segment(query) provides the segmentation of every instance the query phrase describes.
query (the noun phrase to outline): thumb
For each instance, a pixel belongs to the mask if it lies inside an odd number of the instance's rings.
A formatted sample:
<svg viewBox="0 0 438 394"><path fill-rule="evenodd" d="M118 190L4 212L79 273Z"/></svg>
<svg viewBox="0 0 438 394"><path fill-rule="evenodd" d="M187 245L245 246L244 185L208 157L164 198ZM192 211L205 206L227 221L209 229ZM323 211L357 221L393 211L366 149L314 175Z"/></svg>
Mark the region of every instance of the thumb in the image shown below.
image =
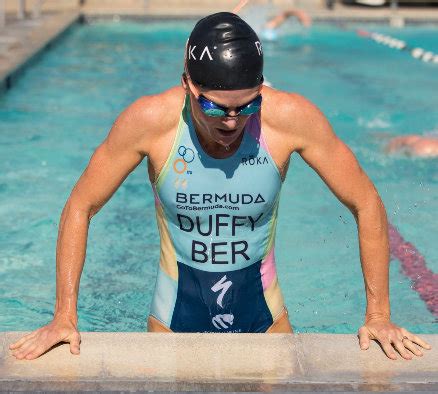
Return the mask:
<svg viewBox="0 0 438 394"><path fill-rule="evenodd" d="M81 341L80 335L79 333L75 333L72 336L71 340L70 338L70 352L73 354L79 354L80 352L80 339Z"/></svg>
<svg viewBox="0 0 438 394"><path fill-rule="evenodd" d="M367 329L364 325L363 327L360 328L358 333L359 339L359 343L361 350L367 350L369 347L370 341Z"/></svg>

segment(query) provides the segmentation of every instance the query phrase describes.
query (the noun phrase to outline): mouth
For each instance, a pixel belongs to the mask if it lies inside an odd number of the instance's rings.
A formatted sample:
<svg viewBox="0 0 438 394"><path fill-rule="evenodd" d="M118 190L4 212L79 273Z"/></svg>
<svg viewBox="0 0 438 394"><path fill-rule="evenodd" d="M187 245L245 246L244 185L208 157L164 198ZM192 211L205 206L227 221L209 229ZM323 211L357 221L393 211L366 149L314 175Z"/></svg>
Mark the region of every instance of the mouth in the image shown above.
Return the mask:
<svg viewBox="0 0 438 394"><path fill-rule="evenodd" d="M224 129L216 128L216 129L221 135L228 136L234 135L237 131L237 129Z"/></svg>

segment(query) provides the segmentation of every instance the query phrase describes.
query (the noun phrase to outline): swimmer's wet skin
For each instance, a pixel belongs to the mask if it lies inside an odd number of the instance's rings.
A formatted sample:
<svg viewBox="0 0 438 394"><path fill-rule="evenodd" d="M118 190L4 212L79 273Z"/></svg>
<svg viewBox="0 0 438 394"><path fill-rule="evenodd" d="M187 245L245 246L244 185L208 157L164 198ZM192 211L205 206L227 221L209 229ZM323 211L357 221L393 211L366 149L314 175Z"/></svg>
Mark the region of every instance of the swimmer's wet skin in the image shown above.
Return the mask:
<svg viewBox="0 0 438 394"><path fill-rule="evenodd" d="M88 226L91 219L102 207L132 170L147 156L149 176L154 190L157 220L161 238L160 266L148 325L149 331L202 332L292 332L276 274L274 254L275 231L280 192L291 154L296 151L321 177L333 192L354 214L358 228L361 261L367 300L364 325L358 329L359 346L365 351L373 340L378 340L387 356L397 360L394 348L406 359L423 355L415 344L427 349L432 348L425 341L390 321L388 265L389 261L388 225L383 204L374 186L361 168L351 151L335 134L326 118L310 101L297 94L284 92L263 86L263 51L259 39L249 25L233 13L217 13L200 20L192 31L186 47L186 61L182 84L158 95L141 97L120 114L107 137L95 151L86 169L72 191L61 216L57 246L57 288L54 321L10 345L16 358L34 359L60 341L70 342L70 353L79 354L80 335L77 326L77 301L80 277L85 259Z"/></svg>

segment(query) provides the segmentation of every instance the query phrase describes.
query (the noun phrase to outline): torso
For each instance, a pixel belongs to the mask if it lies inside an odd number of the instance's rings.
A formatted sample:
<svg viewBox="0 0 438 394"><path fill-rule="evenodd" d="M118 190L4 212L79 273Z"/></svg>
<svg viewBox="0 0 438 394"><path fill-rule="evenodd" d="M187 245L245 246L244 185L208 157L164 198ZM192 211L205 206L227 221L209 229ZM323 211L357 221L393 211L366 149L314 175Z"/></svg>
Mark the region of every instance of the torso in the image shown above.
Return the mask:
<svg viewBox="0 0 438 394"><path fill-rule="evenodd" d="M276 221L281 185L285 175L290 154L281 137L270 124L271 119L255 114L249 117L239 146L225 158L214 158L202 149L192 122L190 105L182 90L178 122L168 130L160 133L149 153L149 176L154 189L157 221L161 239L160 265L151 310L152 315L175 332L264 332L282 311L284 305L276 274L274 251ZM271 101L268 93L263 111L267 112Z"/></svg>

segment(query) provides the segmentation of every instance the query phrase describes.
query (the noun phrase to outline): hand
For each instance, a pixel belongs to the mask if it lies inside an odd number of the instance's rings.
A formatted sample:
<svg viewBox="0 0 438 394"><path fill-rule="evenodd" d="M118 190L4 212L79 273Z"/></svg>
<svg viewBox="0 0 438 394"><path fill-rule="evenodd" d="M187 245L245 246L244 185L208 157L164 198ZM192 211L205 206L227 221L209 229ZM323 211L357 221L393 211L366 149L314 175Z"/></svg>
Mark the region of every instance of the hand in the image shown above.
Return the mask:
<svg viewBox="0 0 438 394"><path fill-rule="evenodd" d="M386 319L368 320L358 331L360 348L363 350L369 349L370 339L374 339L381 343L384 351L389 358L396 360L397 356L391 345L391 342L404 359L410 360L413 358L412 354L405 349L408 349L417 356L422 356L423 354L414 343L415 343L426 349L430 350L431 346L426 342L405 329L394 324L390 321Z"/></svg>
<svg viewBox="0 0 438 394"><path fill-rule="evenodd" d="M81 339L77 327L76 322L72 319L62 316L55 317L52 322L42 327L23 337L15 343L9 345L9 349L13 351L12 355L19 359L26 359L30 360L38 357L59 342L70 342L70 353L79 355L80 351L80 343Z"/></svg>

